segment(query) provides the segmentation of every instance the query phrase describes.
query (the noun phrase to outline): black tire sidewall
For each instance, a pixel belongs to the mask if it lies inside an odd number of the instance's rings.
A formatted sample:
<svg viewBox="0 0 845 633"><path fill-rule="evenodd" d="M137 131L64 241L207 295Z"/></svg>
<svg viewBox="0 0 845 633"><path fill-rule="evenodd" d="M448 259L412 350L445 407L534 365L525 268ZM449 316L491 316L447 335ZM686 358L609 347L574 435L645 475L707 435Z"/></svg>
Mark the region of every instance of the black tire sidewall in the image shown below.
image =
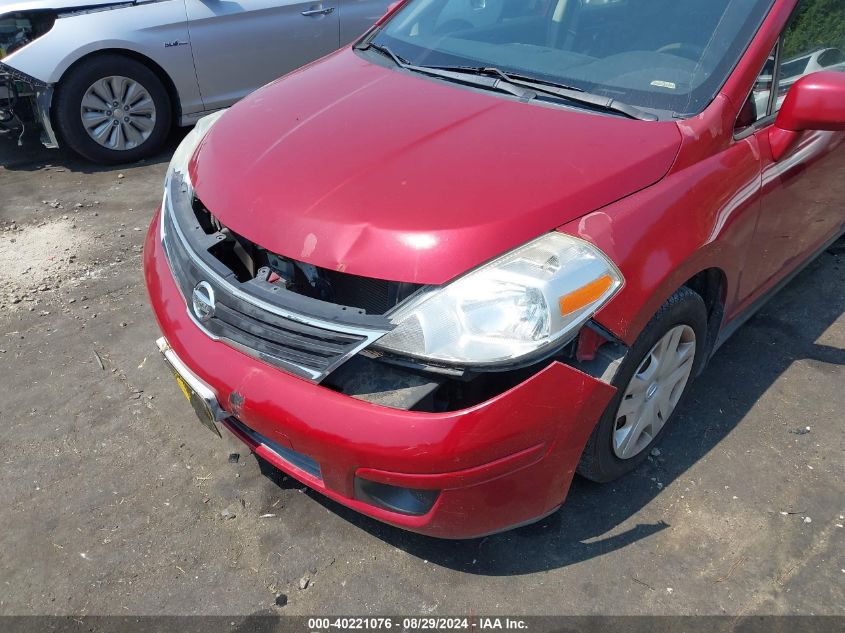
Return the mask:
<svg viewBox="0 0 845 633"><path fill-rule="evenodd" d="M63 143L80 155L96 163L113 164L133 162L149 156L159 149L170 131L172 119L171 100L162 82L154 72L137 60L121 55L103 55L86 60L69 71L59 84L56 95L54 117L57 131ZM100 145L90 137L84 128L80 116L80 109L82 98L89 87L98 80L109 76L125 76L141 84L149 93L156 107L156 124L149 138L136 148L123 151L111 150Z"/></svg>
<svg viewBox="0 0 845 633"><path fill-rule="evenodd" d="M611 481L633 470L647 458L652 447L659 442L665 432L672 424L687 395L695 377L706 359L707 321L706 307L700 295L687 288L682 288L665 303L643 331L623 361L612 382L618 391L610 402L590 437L578 468L579 474L599 483ZM647 354L668 331L679 325L688 325L694 330L696 337L696 352L691 376L677 405L667 421L649 445L635 457L625 460L619 459L613 451L612 440L616 422L616 413L629 383Z"/></svg>

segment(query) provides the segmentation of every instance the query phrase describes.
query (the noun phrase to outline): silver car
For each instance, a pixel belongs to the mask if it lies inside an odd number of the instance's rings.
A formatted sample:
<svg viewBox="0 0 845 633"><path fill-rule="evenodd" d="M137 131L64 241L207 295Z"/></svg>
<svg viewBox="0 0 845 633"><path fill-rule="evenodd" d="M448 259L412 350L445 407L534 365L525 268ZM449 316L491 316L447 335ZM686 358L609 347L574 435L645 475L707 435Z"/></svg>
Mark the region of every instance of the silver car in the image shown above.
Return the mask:
<svg viewBox="0 0 845 633"><path fill-rule="evenodd" d="M88 159L102 163L130 162L147 156L157 151L173 125L190 126L205 114L229 106L261 85L331 52L360 35L386 12L390 0L12 0L0 0L0 127L23 134L28 121L38 122L42 129L42 142L48 147L67 146Z"/></svg>

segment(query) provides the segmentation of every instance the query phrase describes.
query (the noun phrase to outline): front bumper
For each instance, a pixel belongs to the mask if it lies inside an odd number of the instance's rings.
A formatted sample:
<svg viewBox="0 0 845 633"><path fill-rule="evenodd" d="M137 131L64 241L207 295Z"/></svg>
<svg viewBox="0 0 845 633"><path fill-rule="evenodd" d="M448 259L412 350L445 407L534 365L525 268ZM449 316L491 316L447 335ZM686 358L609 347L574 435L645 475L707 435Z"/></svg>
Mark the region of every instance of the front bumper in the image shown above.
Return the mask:
<svg viewBox="0 0 845 633"><path fill-rule="evenodd" d="M392 409L361 401L287 374L205 335L188 316L186 305L169 270L159 235L159 217L156 213L146 240L144 256L145 277L153 308L162 331L174 353L191 372L213 391L220 406L232 415L223 422L228 429L273 465L345 506L392 525L433 536L447 538L470 538L529 523L550 513L563 502L587 438L615 391L611 386L560 363L553 363L516 387L473 408L447 413L423 413ZM441 491L429 511L421 515L402 514L364 501L355 489L360 479L417 490ZM309 469L284 455L306 456L319 470Z"/></svg>

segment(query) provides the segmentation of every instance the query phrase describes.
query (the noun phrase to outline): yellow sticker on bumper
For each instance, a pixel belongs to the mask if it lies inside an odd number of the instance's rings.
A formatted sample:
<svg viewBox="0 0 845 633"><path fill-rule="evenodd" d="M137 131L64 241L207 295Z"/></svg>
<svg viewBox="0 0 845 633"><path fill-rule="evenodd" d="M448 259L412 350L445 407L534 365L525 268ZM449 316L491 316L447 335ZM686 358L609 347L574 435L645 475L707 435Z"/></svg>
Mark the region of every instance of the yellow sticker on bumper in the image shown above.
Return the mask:
<svg viewBox="0 0 845 633"><path fill-rule="evenodd" d="M179 375L175 375L175 379L184 395L189 402L191 401L191 390L185 382Z"/></svg>

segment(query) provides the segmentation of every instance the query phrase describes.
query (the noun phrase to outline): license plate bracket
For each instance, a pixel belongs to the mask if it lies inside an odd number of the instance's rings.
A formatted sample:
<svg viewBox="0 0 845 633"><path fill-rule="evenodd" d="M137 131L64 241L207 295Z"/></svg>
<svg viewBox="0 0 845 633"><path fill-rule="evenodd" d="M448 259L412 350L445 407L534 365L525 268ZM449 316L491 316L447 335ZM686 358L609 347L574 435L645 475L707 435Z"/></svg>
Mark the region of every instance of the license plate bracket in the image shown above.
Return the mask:
<svg viewBox="0 0 845 633"><path fill-rule="evenodd" d="M191 405L201 424L222 438L221 432L218 423L228 416L221 408L213 392L196 377L184 365L163 337L157 343L182 393Z"/></svg>
<svg viewBox="0 0 845 633"><path fill-rule="evenodd" d="M201 424L213 432L219 437L223 437L222 436L210 407L206 401L201 397L179 373L175 368L172 368L173 375L180 389L194 410Z"/></svg>

